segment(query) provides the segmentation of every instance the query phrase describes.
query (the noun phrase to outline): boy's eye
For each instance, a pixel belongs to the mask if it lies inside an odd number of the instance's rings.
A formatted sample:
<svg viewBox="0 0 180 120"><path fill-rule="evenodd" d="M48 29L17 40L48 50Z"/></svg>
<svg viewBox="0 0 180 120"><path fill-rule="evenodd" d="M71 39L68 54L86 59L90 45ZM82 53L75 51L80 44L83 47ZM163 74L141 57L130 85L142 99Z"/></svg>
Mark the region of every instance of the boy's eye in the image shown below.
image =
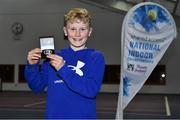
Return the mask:
<svg viewBox="0 0 180 120"><path fill-rule="evenodd" d="M79 29L82 31L87 30L84 28Z"/></svg>
<svg viewBox="0 0 180 120"><path fill-rule="evenodd" d="M78 29L74 28L69 28L69 30L74 31L78 30L83 31L87 30L87 28L82 28Z"/></svg>
<svg viewBox="0 0 180 120"><path fill-rule="evenodd" d="M69 29L73 31L76 29L74 28Z"/></svg>

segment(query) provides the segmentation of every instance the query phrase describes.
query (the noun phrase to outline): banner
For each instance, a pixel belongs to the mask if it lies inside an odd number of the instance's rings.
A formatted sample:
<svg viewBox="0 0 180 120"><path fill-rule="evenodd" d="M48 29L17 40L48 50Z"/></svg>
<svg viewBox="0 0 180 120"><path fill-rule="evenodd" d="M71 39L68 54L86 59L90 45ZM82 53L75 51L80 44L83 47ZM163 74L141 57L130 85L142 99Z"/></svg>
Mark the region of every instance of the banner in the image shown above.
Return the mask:
<svg viewBox="0 0 180 120"><path fill-rule="evenodd" d="M158 4L150 2L145 2L138 4L129 10L124 19L123 23L121 41L121 85L124 89L120 88L117 112L117 117L121 112L128 104L136 94L141 88L152 72L155 67L158 63L172 41L176 36L176 26L174 20L169 12L165 8Z"/></svg>

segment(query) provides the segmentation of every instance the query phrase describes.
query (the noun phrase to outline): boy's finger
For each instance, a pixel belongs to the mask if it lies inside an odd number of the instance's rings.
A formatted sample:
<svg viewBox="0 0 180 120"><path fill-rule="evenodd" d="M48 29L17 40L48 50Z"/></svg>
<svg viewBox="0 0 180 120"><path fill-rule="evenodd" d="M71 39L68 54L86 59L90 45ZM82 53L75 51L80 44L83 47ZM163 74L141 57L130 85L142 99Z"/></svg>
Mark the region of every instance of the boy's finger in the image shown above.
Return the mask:
<svg viewBox="0 0 180 120"><path fill-rule="evenodd" d="M53 59L59 59L63 57L53 54L51 54L46 57Z"/></svg>
<svg viewBox="0 0 180 120"><path fill-rule="evenodd" d="M47 55L47 59L48 58L52 60L55 60L57 58L51 55Z"/></svg>

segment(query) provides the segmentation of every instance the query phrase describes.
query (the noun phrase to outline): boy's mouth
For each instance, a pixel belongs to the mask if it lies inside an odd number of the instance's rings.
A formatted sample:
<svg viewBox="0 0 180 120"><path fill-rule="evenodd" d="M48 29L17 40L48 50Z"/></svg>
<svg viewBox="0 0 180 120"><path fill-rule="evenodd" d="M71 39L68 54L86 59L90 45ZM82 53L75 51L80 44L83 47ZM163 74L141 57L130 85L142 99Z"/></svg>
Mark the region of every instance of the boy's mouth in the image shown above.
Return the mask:
<svg viewBox="0 0 180 120"><path fill-rule="evenodd" d="M73 38L74 41L82 41L84 39L79 39Z"/></svg>

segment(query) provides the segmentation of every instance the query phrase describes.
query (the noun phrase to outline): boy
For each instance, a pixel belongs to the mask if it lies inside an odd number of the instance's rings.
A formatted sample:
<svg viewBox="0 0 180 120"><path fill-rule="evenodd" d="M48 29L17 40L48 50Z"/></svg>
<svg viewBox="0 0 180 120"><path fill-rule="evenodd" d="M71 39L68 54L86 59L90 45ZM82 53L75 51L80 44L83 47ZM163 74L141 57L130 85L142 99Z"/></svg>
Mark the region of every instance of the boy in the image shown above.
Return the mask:
<svg viewBox="0 0 180 120"><path fill-rule="evenodd" d="M29 51L27 58L28 62L25 69L25 77L27 81L29 86L34 92L38 93L43 91L46 86L47 88L47 95L46 114L46 118L56 118L54 119L62 118L77 119L81 119L96 118L96 95L98 94L103 78L105 64L103 55L99 52L95 50L86 47L86 43L92 31L91 24L91 17L86 9L80 8L74 8L67 13L64 18L64 33L67 38L69 42L69 47L63 49L59 51L56 51L56 54L51 54L47 56L48 59L44 61L40 68L38 64L41 58L41 54L42 50L38 48Z"/></svg>

